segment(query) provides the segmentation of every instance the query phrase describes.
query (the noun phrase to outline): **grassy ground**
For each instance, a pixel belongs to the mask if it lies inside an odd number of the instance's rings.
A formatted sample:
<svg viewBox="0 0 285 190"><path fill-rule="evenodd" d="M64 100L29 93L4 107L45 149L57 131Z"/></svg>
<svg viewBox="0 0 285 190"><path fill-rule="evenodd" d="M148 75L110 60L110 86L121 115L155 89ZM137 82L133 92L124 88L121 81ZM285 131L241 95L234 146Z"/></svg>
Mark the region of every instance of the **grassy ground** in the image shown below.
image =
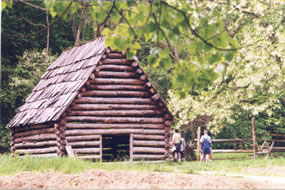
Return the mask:
<svg viewBox="0 0 285 190"><path fill-rule="evenodd" d="M285 166L285 157L274 158L264 159L264 157L256 159L248 158L248 154L242 154L240 155L236 154L231 155L239 157L244 156L244 159L224 160L215 160L211 162L207 163L201 163L196 161L180 163L169 162L155 163L140 162L132 163L128 162L124 163L104 163L87 161L70 158L33 158L28 156L25 158L10 157L10 155L0 155L0 175L10 175L14 174L18 172L28 171L51 172L60 172L68 174L81 172L86 171L92 169L101 169L109 171L115 170L136 171L149 171L170 172L174 172L192 174L196 174L201 171L229 172L234 173L240 173L244 169L251 168L268 167L272 167ZM230 156L229 154L214 154L213 157L216 158L226 158ZM259 174L262 175L267 175L265 174Z"/></svg>

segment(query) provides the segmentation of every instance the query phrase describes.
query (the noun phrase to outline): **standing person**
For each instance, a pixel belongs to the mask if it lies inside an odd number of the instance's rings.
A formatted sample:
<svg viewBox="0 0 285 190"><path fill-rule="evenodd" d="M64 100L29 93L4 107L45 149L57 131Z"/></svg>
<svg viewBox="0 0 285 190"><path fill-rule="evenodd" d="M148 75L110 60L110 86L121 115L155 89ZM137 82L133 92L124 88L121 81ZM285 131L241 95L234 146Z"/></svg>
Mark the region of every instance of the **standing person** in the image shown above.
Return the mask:
<svg viewBox="0 0 285 190"><path fill-rule="evenodd" d="M181 139L181 143L180 150L181 160L184 161L185 161L184 150L185 152L186 145L185 140L182 136Z"/></svg>
<svg viewBox="0 0 285 190"><path fill-rule="evenodd" d="M204 134L201 138L200 141L202 144L202 154L201 161L205 160L206 161L210 161L209 156L211 153L211 138L212 137L208 136L208 130L206 129L204 130Z"/></svg>
<svg viewBox="0 0 285 190"><path fill-rule="evenodd" d="M174 154L176 153L176 160L181 161L180 154L180 149L181 139L181 135L179 134L179 130L177 129L175 129L175 133L173 134L172 143L175 147Z"/></svg>

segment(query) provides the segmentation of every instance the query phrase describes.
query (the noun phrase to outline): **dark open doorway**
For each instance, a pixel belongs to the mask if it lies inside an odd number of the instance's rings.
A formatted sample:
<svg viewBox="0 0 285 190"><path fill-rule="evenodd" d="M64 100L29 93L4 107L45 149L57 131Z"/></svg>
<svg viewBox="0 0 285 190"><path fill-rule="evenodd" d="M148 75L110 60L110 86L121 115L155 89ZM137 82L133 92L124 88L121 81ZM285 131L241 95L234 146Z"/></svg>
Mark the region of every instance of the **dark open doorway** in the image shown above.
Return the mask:
<svg viewBox="0 0 285 190"><path fill-rule="evenodd" d="M102 149L103 147L102 154L102 160L105 161L128 161L129 159L130 150L129 139L129 135L125 134L122 134L118 135L103 135L102 142Z"/></svg>

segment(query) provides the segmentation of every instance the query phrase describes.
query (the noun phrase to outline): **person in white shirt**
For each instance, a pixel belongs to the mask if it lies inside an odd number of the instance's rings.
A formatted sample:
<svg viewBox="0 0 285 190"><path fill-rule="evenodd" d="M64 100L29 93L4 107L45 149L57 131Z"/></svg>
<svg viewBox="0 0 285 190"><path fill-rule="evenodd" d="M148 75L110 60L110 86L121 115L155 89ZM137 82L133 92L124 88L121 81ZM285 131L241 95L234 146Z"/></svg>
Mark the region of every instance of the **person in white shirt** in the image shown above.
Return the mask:
<svg viewBox="0 0 285 190"><path fill-rule="evenodd" d="M174 155L175 156L176 160L181 161L180 151L181 137L181 136L178 129L175 129L175 133L173 135L172 142L173 146L175 146L174 154L176 153L176 156Z"/></svg>

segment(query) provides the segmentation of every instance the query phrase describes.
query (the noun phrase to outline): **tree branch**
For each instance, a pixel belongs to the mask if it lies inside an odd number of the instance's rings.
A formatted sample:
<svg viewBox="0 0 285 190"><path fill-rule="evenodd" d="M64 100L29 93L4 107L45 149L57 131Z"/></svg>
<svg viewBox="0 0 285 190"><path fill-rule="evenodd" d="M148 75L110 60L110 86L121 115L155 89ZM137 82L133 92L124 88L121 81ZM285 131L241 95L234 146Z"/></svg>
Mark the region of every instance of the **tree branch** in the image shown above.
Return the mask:
<svg viewBox="0 0 285 190"><path fill-rule="evenodd" d="M107 15L101 23L100 22L97 28L97 36L100 36L101 34L101 28L109 18L112 12L115 7L115 5L116 1L113 1L112 7L110 9L107 14Z"/></svg>
<svg viewBox="0 0 285 190"><path fill-rule="evenodd" d="M21 12L20 14L21 18L28 23L33 26L37 26L46 27L46 25L42 24L33 23L33 22L25 18L22 14Z"/></svg>
<svg viewBox="0 0 285 190"><path fill-rule="evenodd" d="M239 49L241 48L234 48L226 49L217 47L210 43L202 37L193 29L187 16L185 12L173 6L168 4L167 2L163 1L162 0L162 4L163 4L181 13L186 21L188 27L193 35L198 38L202 41L207 45L215 49L222 51L234 51Z"/></svg>
<svg viewBox="0 0 285 190"><path fill-rule="evenodd" d="M242 10L239 9L241 8L236 7L238 6L233 5L234 8L239 11L246 14L253 16L257 18L260 16L254 13Z"/></svg>
<svg viewBox="0 0 285 190"><path fill-rule="evenodd" d="M15 35L7 34L3 33L3 36L19 37L23 37L24 38L36 35L46 30L47 27L45 25L45 27L37 32L26 35L21 35L17 34ZM48 25L51 26L59 21L66 13L71 6L73 2L71 1L69 5L66 8L62 14L52 22Z"/></svg>
<svg viewBox="0 0 285 190"><path fill-rule="evenodd" d="M168 46L171 51L172 57L173 57L177 60L179 58L176 58L174 50L173 50L169 40L165 33L160 26L154 14L152 15L153 17L155 22L158 27L158 30L160 30L167 43Z"/></svg>
<svg viewBox="0 0 285 190"><path fill-rule="evenodd" d="M129 26L131 30L137 39L137 35L134 29L130 24L126 18L119 10L116 6L114 7L116 10L120 15L126 22Z"/></svg>
<svg viewBox="0 0 285 190"><path fill-rule="evenodd" d="M43 11L47 11L47 9L45 8L43 8L39 6L35 5L31 3L29 3L23 0L20 0L18 1L24 4L38 9Z"/></svg>

